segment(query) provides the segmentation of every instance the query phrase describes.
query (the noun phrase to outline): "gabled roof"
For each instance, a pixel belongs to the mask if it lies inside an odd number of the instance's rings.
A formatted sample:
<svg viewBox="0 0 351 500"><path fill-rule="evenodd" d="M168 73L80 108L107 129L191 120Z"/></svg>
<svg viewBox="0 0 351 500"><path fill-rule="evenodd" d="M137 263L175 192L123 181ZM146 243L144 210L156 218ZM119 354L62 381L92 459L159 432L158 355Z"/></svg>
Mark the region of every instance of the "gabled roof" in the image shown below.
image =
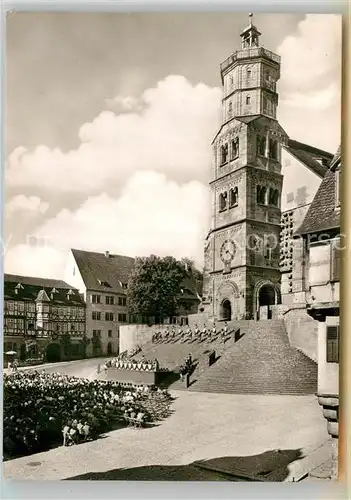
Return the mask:
<svg viewBox="0 0 351 500"><path fill-rule="evenodd" d="M86 288L98 291L100 290L106 292L110 291L125 293L125 289L122 285L127 283L131 272L134 267L135 259L131 257L125 256L72 249L72 253Z"/></svg>
<svg viewBox="0 0 351 500"><path fill-rule="evenodd" d="M78 267L86 288L91 290L105 292L124 293L127 291L123 287L128 281L135 264L135 259L131 257L118 255L86 251L75 249L71 249L72 253ZM198 284L193 280L186 278L183 283L183 290L182 299L197 299L198 295Z"/></svg>
<svg viewBox="0 0 351 500"><path fill-rule="evenodd" d="M181 298L185 300L195 300L200 301L200 296L202 289L202 284L198 281L193 280L189 277L190 278L185 278L181 286L181 290L184 290L181 294Z"/></svg>
<svg viewBox="0 0 351 500"><path fill-rule="evenodd" d="M25 285L30 285L48 288L67 289L72 289L72 286L61 280L36 277L23 276L4 273L4 282L17 284L20 283L24 286Z"/></svg>
<svg viewBox="0 0 351 500"><path fill-rule="evenodd" d="M59 306L85 306L84 298L77 289L71 286L65 282L60 280L47 279L43 278L19 276L20 275L4 274L4 300L24 300L22 301L48 300L53 304ZM58 293L54 293L51 299L51 292L54 287ZM74 293L68 294L68 293L70 289ZM20 283L21 287L16 286Z"/></svg>
<svg viewBox="0 0 351 500"><path fill-rule="evenodd" d="M336 205L336 201L335 197L336 191L336 173L332 170L328 170L309 208L302 224L299 229L295 233L295 235L303 235L315 233L328 230L337 229L340 227L340 211L335 209Z"/></svg>
<svg viewBox="0 0 351 500"><path fill-rule="evenodd" d="M45 289L41 289L38 294L36 300L36 301L49 302L50 302L50 300L47 293L46 293Z"/></svg>
<svg viewBox="0 0 351 500"><path fill-rule="evenodd" d="M329 168L331 162L333 158L332 154L323 150L314 147L291 139L289 139L287 145L283 146L289 153L302 163L313 172L321 178L323 178L327 172Z"/></svg>

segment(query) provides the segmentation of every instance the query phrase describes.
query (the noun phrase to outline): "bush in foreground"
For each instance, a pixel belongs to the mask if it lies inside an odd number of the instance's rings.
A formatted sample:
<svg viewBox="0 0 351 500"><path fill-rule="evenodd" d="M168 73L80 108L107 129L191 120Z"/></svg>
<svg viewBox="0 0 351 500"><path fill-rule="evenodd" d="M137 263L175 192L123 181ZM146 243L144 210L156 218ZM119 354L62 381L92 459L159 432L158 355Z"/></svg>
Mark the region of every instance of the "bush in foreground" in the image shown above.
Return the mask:
<svg viewBox="0 0 351 500"><path fill-rule="evenodd" d="M4 460L18 456L38 452L63 443L71 444L90 439L94 439L102 433L110 430L118 423L124 425L129 417L138 418L144 424L151 423L169 416L171 399L167 392L145 387L108 381L94 381L58 374L33 371L29 372L19 372L4 376L4 425L3 429L4 443Z"/></svg>

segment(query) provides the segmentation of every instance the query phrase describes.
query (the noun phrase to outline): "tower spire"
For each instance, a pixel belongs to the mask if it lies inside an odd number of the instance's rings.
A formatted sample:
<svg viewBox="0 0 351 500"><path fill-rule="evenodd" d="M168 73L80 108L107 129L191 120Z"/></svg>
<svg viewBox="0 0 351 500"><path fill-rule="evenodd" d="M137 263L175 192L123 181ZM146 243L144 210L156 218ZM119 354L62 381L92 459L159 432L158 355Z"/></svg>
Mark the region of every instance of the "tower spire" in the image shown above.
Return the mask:
<svg viewBox="0 0 351 500"><path fill-rule="evenodd" d="M261 34L257 28L253 23L253 13L249 13L249 24L243 31L240 36L241 36L242 40L242 48L247 48L258 47L259 45L259 38Z"/></svg>

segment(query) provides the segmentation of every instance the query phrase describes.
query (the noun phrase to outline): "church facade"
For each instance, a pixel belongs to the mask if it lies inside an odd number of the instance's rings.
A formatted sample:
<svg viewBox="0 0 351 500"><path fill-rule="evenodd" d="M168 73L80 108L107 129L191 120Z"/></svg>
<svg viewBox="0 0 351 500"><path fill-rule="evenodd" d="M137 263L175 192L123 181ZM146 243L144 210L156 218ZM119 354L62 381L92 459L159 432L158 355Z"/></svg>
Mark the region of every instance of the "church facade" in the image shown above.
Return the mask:
<svg viewBox="0 0 351 500"><path fill-rule="evenodd" d="M298 274L299 256L294 254L293 234L302 221L313 198L326 172L333 155L290 139L277 120L278 95L277 84L280 77L280 56L260 46L260 32L252 23L252 15L249 24L241 34L241 47L222 63L220 68L223 91L222 106L222 123L212 143L213 150L212 171L210 184L212 200L211 227L205 241L203 297L201 311L207 318L216 320L253 319L269 319L286 308L279 305L293 303L300 284L292 277Z"/></svg>

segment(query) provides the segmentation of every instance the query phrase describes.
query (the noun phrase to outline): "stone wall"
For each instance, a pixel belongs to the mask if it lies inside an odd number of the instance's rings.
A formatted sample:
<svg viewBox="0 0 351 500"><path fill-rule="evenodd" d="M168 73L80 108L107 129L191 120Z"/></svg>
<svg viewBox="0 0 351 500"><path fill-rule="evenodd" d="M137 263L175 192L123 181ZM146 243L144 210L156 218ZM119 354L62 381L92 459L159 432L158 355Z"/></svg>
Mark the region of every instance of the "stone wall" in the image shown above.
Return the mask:
<svg viewBox="0 0 351 500"><path fill-rule="evenodd" d="M202 328L204 323L209 325L209 315L205 313L200 313L196 314L192 314L188 316L188 324L191 329L194 330L196 324L201 330Z"/></svg>
<svg viewBox="0 0 351 500"><path fill-rule="evenodd" d="M155 325L149 326L145 324L134 324L130 325L120 325L119 346L119 352L121 353L127 350L131 350L138 346L144 345L152 340L152 335L157 331L164 331L167 325Z"/></svg>
<svg viewBox="0 0 351 500"><path fill-rule="evenodd" d="M297 308L293 309L289 309L284 315L285 324L291 346L300 350L310 358L317 362L318 338L318 322L309 316L305 308Z"/></svg>

